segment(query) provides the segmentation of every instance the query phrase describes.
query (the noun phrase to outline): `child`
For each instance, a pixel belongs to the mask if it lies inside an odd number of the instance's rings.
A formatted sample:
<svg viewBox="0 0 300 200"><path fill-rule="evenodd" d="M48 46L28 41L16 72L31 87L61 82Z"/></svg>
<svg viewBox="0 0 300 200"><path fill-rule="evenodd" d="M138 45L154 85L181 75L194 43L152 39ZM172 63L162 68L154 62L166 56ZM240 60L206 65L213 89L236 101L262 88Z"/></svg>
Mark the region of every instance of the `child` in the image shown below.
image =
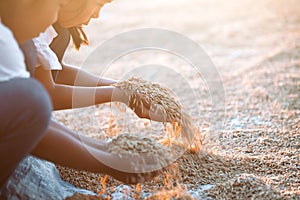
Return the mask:
<svg viewBox="0 0 300 200"><path fill-rule="evenodd" d="M52 106L48 95L42 86L35 79L30 79L25 67L23 55L18 46L17 42L21 43L30 38L36 36L52 23L56 21L59 8L64 2L63 0L45 0L41 1L35 0L9 0L5 1L0 1L0 15L1 19L0 26L0 100L1 104L0 111L0 157L1 161L0 170L0 189L4 186L10 175L22 159L33 150L36 145L44 135L49 123L52 109ZM36 20L36 15L39 15L39 20ZM30 14L35 12L35 15Z"/></svg>
<svg viewBox="0 0 300 200"><path fill-rule="evenodd" d="M83 70L66 65L61 64L62 55L57 57L49 46L50 44L57 35L53 27L51 26L41 35L33 40L37 48L40 64L35 71L35 78L39 80L46 88L52 99L54 110L66 109L82 107L109 102L114 101L119 101L128 104L128 97L123 91L108 85L117 81L104 78L100 78ZM69 29L72 34L76 47L79 48L81 43L87 43L87 40L81 28L83 24L87 25L92 18L98 18L100 10L104 4L111 1L105 0L100 1L90 0L74 0L70 2L60 10L59 15L58 22L61 27ZM145 118L150 118L155 121L163 121L161 116L155 113L150 113L148 100L146 96L140 95L139 97L143 102L145 106L142 108L138 107L134 109L135 113L140 117ZM76 89L76 105L73 105L73 93ZM52 76L52 71L56 71L54 80ZM112 100L112 93L116 98ZM55 50L61 51L60 47ZM76 86L74 86L75 80L76 78Z"/></svg>

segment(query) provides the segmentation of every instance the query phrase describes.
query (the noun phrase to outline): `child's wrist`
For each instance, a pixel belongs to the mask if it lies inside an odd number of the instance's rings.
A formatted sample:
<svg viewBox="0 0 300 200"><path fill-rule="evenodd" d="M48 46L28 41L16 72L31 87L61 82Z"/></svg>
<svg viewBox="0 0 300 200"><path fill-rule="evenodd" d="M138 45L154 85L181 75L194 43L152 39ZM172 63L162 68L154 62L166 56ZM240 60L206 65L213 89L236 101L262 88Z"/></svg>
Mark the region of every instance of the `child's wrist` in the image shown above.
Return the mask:
<svg viewBox="0 0 300 200"><path fill-rule="evenodd" d="M113 87L112 97L112 101L115 102L121 102L127 104L128 102L128 96L125 91L115 87Z"/></svg>

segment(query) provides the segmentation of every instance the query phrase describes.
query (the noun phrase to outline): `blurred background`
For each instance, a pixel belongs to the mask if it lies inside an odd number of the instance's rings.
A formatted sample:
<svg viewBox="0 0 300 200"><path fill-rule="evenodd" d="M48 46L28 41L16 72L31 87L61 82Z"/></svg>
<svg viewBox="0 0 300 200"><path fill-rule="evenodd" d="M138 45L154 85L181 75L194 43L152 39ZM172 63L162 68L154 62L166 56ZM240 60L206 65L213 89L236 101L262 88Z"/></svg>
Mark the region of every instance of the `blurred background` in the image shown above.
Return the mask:
<svg viewBox="0 0 300 200"><path fill-rule="evenodd" d="M262 0L258 1L248 0L239 1L235 0L221 1L223 0L191 0L187 1L177 0L154 0L150 1L124 0L115 0L102 8L100 19L94 20L85 28L91 44L87 47L83 47L78 53L74 50L70 51L65 60L75 64L81 64L88 54L96 47L104 41L109 39L117 34L139 28L161 28L173 30L189 37L201 45L213 58L217 56L219 57L224 55L228 58L233 58L240 55L250 57L264 54L273 49L279 47L284 43L297 42L289 40L291 34L299 34L299 32L295 32L299 26L300 20L300 0Z"/></svg>

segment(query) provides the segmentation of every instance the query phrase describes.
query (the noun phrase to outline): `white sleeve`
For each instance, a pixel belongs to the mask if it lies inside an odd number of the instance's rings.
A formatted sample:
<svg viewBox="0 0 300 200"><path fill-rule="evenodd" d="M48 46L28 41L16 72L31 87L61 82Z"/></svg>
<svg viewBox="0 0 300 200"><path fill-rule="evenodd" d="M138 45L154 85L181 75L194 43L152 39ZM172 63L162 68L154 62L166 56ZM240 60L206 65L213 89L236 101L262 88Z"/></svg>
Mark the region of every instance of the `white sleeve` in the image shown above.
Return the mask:
<svg viewBox="0 0 300 200"><path fill-rule="evenodd" d="M0 82L3 81L7 81L14 78L29 78L30 74L26 71L26 68L23 54L18 45L11 31L1 23L1 18L0 21L0 73Z"/></svg>
<svg viewBox="0 0 300 200"><path fill-rule="evenodd" d="M38 62L44 69L49 70L61 70L62 68L61 64L58 59L56 55L49 46L53 40L57 35L57 34L52 26L51 26L47 28L45 32L41 33L38 37L34 38L33 41L37 51Z"/></svg>

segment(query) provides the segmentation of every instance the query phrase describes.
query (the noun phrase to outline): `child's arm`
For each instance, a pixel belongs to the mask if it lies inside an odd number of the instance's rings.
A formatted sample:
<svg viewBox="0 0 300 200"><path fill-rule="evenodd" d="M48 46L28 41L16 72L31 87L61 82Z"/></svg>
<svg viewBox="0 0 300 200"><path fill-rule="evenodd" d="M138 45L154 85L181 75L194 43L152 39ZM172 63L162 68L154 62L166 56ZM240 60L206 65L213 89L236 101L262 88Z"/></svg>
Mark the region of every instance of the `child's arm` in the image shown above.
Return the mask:
<svg viewBox="0 0 300 200"><path fill-rule="evenodd" d="M151 105L146 96L142 95L138 96L143 103L143 106L138 106L130 105L129 100L129 94L122 90L112 86L91 87L87 87L64 85L55 83L52 78L51 71L43 69L42 67L37 67L35 73L35 78L41 82L48 92L51 98L54 110L70 109L74 108L78 108L90 106L111 102L121 102L133 109L136 115L141 118L145 118L161 122L166 120L162 114L151 111L150 107Z"/></svg>
<svg viewBox="0 0 300 200"><path fill-rule="evenodd" d="M32 154L39 157L70 168L89 171L97 173L101 173L108 174L123 182L132 184L145 181L150 179L161 171L158 166L159 161L158 158L137 156L130 156L130 159L113 155L107 152L105 143L98 141L98 145L102 148L95 147L97 141L87 141L87 137L83 143L80 135L76 136L65 129L63 129L52 122L49 127L45 135L32 152ZM137 170L138 170L138 173L132 173ZM140 173L143 170L147 172Z"/></svg>
<svg viewBox="0 0 300 200"><path fill-rule="evenodd" d="M63 65L62 70L53 70L52 73L54 81L58 84L72 85L89 87L102 86L107 86L109 85L118 82L115 80L106 78L95 75L79 68L73 67L65 64L61 64Z"/></svg>
<svg viewBox="0 0 300 200"><path fill-rule="evenodd" d="M51 71L43 69L42 67L37 67L35 73L35 78L41 82L48 92L51 98L54 110L58 110L76 108L84 107L110 102L112 101L112 97L115 88L111 86L95 87L85 87L65 85L55 83L52 78ZM122 96L119 93L118 96ZM117 102L120 99L116 99ZM119 92L121 91L116 91Z"/></svg>

